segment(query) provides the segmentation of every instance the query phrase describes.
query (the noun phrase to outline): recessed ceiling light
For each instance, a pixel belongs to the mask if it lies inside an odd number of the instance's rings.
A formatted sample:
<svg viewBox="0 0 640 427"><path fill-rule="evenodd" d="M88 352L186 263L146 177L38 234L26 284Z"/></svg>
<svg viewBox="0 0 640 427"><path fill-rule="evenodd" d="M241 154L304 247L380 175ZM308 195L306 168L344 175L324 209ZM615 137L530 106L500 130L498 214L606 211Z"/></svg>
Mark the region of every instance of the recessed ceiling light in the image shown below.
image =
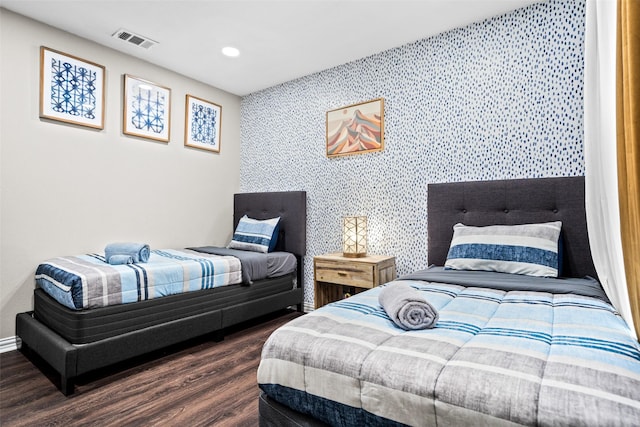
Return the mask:
<svg viewBox="0 0 640 427"><path fill-rule="evenodd" d="M226 56L231 57L235 57L239 56L240 52L237 48L232 47L228 46L229 47L225 47L222 49L222 53Z"/></svg>

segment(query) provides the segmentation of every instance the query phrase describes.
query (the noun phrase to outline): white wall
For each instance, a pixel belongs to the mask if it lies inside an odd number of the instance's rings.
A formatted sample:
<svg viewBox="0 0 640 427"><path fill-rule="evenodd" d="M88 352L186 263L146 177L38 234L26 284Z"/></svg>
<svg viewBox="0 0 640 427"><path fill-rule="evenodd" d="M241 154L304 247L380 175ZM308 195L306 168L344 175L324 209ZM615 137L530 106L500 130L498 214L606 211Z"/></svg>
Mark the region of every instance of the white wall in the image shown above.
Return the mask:
<svg viewBox="0 0 640 427"><path fill-rule="evenodd" d="M240 116L240 98L166 70L10 12L0 8L0 322L0 338L15 336L15 314L32 309L33 277L38 262L51 257L102 251L106 243L117 241L144 241L156 248L227 244L232 232L232 194L239 190ZM39 119L39 49L42 45L106 66L106 106L105 129L101 131ZM123 74L131 74L171 88L171 136L168 144L122 135L122 78ZM187 93L222 105L221 154L184 147L184 106Z"/></svg>

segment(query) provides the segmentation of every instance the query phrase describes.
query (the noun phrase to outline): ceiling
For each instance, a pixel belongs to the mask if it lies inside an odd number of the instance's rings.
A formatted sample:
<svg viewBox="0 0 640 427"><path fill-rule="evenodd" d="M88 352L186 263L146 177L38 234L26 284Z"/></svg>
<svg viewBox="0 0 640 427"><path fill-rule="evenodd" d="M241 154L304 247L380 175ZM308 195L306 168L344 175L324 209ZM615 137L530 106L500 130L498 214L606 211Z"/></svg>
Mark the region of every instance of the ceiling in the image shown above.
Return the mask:
<svg viewBox="0 0 640 427"><path fill-rule="evenodd" d="M131 55L240 96L371 55L395 47L536 3L541 0L197 0L147 0L0 0L2 7L114 49ZM159 43L148 50L111 36L121 28ZM240 50L240 56L231 59L220 54L224 46L234 46Z"/></svg>

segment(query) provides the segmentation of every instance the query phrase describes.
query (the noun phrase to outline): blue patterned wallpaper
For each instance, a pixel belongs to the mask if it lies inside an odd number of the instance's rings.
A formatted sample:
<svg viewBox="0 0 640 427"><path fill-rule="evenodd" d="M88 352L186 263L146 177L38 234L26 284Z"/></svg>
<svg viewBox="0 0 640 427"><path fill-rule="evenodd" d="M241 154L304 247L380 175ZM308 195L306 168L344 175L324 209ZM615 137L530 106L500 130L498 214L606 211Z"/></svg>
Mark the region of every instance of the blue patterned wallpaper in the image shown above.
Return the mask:
<svg viewBox="0 0 640 427"><path fill-rule="evenodd" d="M305 303L313 302L313 255L340 251L341 218L346 215L363 214L369 217L369 253L396 255L398 275L427 267L427 184L432 182L579 175L584 174L583 141L583 56L585 5L583 0L570 1L553 0L444 33L245 96L241 105L241 191L271 191L306 190L308 194L308 247L305 270ZM325 111L379 97L385 98L385 148L382 152L327 159L325 152Z"/></svg>

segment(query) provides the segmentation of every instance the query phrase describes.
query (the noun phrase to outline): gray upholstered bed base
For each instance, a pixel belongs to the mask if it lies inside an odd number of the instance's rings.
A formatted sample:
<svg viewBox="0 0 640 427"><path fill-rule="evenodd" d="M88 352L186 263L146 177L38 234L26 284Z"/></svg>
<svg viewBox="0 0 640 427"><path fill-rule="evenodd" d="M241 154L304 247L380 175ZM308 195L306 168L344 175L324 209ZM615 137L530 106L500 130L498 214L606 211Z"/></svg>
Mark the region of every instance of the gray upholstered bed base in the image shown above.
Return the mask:
<svg viewBox="0 0 640 427"><path fill-rule="evenodd" d="M562 220L563 260L563 275L567 277L581 277L588 275L597 278L590 250L586 223L584 177L548 178L484 181L432 184L428 185L428 252L429 264L444 265L453 233L453 225L459 222L469 225L481 226L495 224L516 224L545 222ZM320 426L325 425L310 417L290 409L270 399L264 393L259 399L260 426L294 427L299 426Z"/></svg>
<svg viewBox="0 0 640 427"><path fill-rule="evenodd" d="M291 306L297 306L301 311L303 298L303 258L306 252L306 192L243 193L234 195L234 229L242 215L263 219L280 216L281 240L278 249L294 253L298 261L296 287L288 286L285 290L240 301L230 298L231 303L227 305L216 305L207 310L186 314L182 317L134 331L84 344L72 344L37 319L33 312L19 313L16 318L16 334L21 340L24 353L34 352L60 374L60 389L66 395L73 393L75 378L79 375L200 336L211 334L217 339L222 339L224 328ZM246 293L246 288L238 286L238 291Z"/></svg>

